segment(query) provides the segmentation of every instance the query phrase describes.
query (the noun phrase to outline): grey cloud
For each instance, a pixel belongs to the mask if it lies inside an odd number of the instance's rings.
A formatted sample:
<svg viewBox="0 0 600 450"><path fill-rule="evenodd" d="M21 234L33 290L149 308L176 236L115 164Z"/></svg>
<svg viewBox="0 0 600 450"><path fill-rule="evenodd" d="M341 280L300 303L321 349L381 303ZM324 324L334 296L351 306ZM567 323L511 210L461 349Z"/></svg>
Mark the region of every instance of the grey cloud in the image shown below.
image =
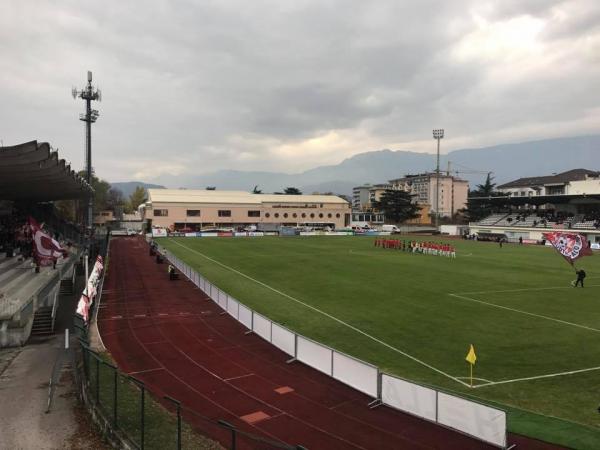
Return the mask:
<svg viewBox="0 0 600 450"><path fill-rule="evenodd" d="M83 130L78 118L84 104L68 97L71 85L81 87L90 68L105 97L97 107L102 115L94 128L95 165L99 174L115 181L130 178L137 167L165 166L165 173L182 170L188 175L221 168L294 170L300 163L304 169L322 163L318 154L300 157L272 152L277 145L301 146L302 141L333 131L363 136L363 143L335 149L341 159L364 150L429 139L432 126L445 126L453 136L474 139L510 139L513 127L529 128L537 139L543 126L568 123L571 131L590 132L585 118L600 100L595 87L600 65L591 48L569 47L582 39L598 43L600 6L593 0L561 1L536 0L371 2L338 0L225 2L165 1L83 3L76 1L34 3L8 0L0 17L0 138L7 144L33 139L48 140L76 165L83 165ZM528 15L547 21L538 38L556 60L542 66L542 72L526 73L509 83L492 77L495 70L511 71L510 62L483 58L458 61L453 53L460 41L476 29L471 13L479 13L490 23ZM558 8L569 13L561 22L552 18Z"/></svg>

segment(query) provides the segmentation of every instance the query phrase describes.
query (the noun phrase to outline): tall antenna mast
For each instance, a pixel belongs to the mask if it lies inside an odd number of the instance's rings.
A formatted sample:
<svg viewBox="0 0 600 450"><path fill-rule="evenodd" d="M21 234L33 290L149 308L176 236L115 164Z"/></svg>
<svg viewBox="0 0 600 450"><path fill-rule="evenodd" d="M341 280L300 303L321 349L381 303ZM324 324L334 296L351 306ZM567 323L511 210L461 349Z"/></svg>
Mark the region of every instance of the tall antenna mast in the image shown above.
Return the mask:
<svg viewBox="0 0 600 450"><path fill-rule="evenodd" d="M92 85L92 71L87 71L87 84L81 91L73 87L71 93L74 99L78 97L84 100L86 104L86 112L80 115L80 120L86 123L85 159L86 181L91 187L92 181L92 172L93 174L92 163L91 134L91 124L95 122L99 116L99 112L91 107L91 101L101 101L101 91ZM87 216L84 221L90 237L93 224L93 203L92 195L90 195L88 201Z"/></svg>

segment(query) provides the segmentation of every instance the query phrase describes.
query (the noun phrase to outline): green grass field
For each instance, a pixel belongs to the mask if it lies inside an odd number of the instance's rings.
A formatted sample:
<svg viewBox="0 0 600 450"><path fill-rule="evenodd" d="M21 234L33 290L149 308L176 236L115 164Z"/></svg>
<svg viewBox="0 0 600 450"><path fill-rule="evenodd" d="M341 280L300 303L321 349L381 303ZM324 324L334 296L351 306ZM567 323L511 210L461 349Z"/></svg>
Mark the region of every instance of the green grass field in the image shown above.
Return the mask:
<svg viewBox="0 0 600 450"><path fill-rule="evenodd" d="M262 238L210 239L173 238L161 239L160 243L196 269L213 283L246 305L297 332L376 365L384 371L499 406L509 411L509 430L576 448L600 448L600 325L600 258L592 256L580 260L588 275L585 289L570 287L573 271L560 255L548 247L507 245L500 249L495 243L453 241L457 248L457 259L406 253L373 247L374 237L266 237ZM465 359L470 343L476 347L475 388L464 386L470 371ZM363 334L302 304L307 304L360 330ZM365 335L373 337L389 345L384 345Z"/></svg>

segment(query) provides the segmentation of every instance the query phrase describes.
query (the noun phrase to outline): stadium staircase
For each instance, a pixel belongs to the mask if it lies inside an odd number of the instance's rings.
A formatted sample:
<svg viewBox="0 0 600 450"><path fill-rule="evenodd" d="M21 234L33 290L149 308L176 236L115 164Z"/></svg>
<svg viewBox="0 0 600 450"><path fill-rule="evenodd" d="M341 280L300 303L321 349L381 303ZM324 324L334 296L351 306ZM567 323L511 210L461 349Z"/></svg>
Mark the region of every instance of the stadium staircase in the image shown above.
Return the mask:
<svg viewBox="0 0 600 450"><path fill-rule="evenodd" d="M52 315L52 307L43 307L38 309L35 313L32 326L31 332L31 336L48 336L54 334L54 321Z"/></svg>

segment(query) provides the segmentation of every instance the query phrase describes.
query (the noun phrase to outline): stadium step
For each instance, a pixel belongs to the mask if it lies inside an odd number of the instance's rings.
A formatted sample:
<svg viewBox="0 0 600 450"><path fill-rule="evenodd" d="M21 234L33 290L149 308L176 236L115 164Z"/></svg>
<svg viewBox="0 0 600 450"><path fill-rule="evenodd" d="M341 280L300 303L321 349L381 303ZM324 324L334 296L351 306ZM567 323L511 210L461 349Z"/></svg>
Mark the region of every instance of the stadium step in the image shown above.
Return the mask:
<svg viewBox="0 0 600 450"><path fill-rule="evenodd" d="M46 307L41 308L35 313L31 331L31 336L44 336L53 334L52 308Z"/></svg>
<svg viewBox="0 0 600 450"><path fill-rule="evenodd" d="M73 294L74 292L74 288L73 283L71 279L63 279L62 281L61 279L60 290L60 294Z"/></svg>

